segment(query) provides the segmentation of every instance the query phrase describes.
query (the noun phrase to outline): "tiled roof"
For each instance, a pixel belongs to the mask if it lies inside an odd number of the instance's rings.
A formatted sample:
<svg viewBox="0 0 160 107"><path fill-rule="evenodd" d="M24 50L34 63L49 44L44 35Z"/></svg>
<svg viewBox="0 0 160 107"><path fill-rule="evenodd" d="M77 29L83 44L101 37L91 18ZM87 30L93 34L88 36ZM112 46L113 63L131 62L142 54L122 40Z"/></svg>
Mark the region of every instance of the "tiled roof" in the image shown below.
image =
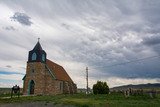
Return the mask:
<svg viewBox="0 0 160 107"><path fill-rule="evenodd" d="M47 59L46 62L47 65L52 72L54 76L55 74L56 79L59 80L71 82L74 82L72 80L67 73L63 67Z"/></svg>

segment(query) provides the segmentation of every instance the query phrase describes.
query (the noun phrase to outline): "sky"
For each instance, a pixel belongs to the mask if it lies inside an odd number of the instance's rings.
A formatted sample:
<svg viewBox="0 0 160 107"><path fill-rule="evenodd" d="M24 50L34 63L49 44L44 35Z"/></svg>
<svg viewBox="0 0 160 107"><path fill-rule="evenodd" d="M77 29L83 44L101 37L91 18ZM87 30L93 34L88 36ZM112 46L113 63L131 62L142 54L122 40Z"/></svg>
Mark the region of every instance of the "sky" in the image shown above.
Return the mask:
<svg viewBox="0 0 160 107"><path fill-rule="evenodd" d="M160 0L84 0L0 0L0 87L11 87L16 84L23 88L23 83L22 79L26 72L26 67L28 56L28 52L33 49L37 42L37 38L40 38L40 43L47 54L47 58L64 67L64 68L79 88L86 88L86 76L85 68L89 67L89 87L96 83L97 80L106 81L110 88L112 87L130 84L160 83L160 13Z"/></svg>

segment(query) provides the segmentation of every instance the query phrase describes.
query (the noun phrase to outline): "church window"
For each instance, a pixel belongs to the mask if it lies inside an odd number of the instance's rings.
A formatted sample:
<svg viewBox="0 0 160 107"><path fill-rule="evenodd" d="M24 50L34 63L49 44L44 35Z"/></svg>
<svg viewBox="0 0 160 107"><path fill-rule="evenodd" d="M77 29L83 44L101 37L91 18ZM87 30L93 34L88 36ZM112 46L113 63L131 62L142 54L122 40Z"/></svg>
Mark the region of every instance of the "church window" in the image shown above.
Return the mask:
<svg viewBox="0 0 160 107"><path fill-rule="evenodd" d="M60 89L62 92L63 88L63 84L64 83L60 82Z"/></svg>
<svg viewBox="0 0 160 107"><path fill-rule="evenodd" d="M35 52L32 54L32 60L36 60L37 56Z"/></svg>
<svg viewBox="0 0 160 107"><path fill-rule="evenodd" d="M45 56L46 55L42 54L42 61L45 61Z"/></svg>

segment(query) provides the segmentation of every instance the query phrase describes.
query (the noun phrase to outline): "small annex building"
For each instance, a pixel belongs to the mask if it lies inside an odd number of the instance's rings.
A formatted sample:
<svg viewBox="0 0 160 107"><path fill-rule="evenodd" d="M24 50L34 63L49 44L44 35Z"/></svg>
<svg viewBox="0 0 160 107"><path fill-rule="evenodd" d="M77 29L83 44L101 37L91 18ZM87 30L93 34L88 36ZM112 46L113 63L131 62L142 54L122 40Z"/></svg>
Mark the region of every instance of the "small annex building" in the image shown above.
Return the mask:
<svg viewBox="0 0 160 107"><path fill-rule="evenodd" d="M55 63L48 59L47 60L47 55L45 51L42 49L41 45L38 41L33 50L29 51L28 60L27 62L26 73L23 79L23 94L26 95L46 95L65 94L72 94L77 92L77 87L76 85L70 77L62 66Z"/></svg>

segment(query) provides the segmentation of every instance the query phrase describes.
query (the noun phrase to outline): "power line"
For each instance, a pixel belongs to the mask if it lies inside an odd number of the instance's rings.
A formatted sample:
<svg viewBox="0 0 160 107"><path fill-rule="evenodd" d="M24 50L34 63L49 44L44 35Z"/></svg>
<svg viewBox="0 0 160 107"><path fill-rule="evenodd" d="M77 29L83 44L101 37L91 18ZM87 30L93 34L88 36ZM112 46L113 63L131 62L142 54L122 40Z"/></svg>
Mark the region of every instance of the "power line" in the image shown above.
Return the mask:
<svg viewBox="0 0 160 107"><path fill-rule="evenodd" d="M100 66L92 68L92 69L101 68L107 67L108 68L116 66L123 65L127 64L141 61L150 59L160 57L160 55L156 56L152 56L140 59L133 60L121 63L111 65L107 66Z"/></svg>

